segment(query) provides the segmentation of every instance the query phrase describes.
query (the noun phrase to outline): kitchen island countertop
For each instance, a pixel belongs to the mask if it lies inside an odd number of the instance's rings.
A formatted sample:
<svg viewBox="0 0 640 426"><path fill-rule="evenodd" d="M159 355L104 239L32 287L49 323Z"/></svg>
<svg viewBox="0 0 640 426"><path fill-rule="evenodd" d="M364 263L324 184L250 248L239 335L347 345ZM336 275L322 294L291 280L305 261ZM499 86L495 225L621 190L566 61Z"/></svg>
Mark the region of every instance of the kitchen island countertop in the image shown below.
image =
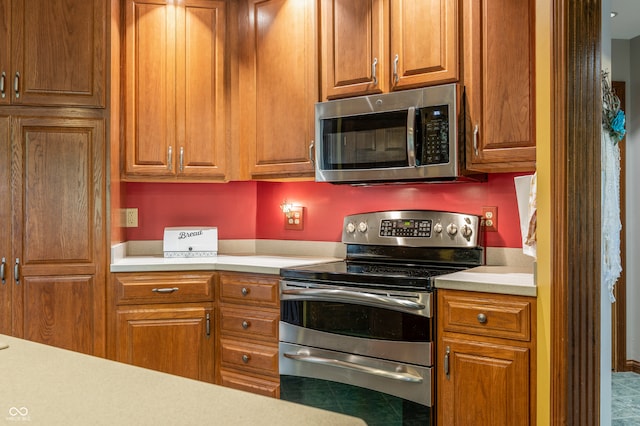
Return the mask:
<svg viewBox="0 0 640 426"><path fill-rule="evenodd" d="M0 351L0 422L27 421L31 424L62 425L90 424L95 425L296 425L366 425L360 419L292 403L154 371L11 337L0 334L0 348L9 345Z"/></svg>

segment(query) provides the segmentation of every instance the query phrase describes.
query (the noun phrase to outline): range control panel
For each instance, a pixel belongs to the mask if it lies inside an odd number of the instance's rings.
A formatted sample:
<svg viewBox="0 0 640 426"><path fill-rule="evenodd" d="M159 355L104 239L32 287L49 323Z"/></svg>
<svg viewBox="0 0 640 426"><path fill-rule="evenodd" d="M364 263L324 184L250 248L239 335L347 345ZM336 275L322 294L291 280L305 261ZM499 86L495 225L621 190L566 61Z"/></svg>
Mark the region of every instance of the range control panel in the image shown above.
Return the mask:
<svg viewBox="0 0 640 426"><path fill-rule="evenodd" d="M398 246L427 247L475 247L479 245L480 217L475 215L428 210L405 210L401 211L388 211L365 213L345 216L342 237L342 242L348 244L368 244Z"/></svg>

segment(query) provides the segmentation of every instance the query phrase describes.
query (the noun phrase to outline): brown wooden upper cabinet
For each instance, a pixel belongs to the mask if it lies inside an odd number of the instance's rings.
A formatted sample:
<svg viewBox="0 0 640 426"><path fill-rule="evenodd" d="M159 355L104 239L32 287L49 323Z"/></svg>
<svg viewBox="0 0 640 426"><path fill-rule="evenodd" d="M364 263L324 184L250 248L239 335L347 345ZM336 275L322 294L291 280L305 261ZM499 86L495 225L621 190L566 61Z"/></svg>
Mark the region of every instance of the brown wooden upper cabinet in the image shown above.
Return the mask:
<svg viewBox="0 0 640 426"><path fill-rule="evenodd" d="M243 8L239 17L239 29L241 48L240 59L240 81L239 90L242 109L240 116L241 139L248 163L248 176L252 179L312 178L314 171L311 155L314 136L314 104L319 100L316 38L317 18L317 0L247 0L241 3Z"/></svg>
<svg viewBox="0 0 640 426"><path fill-rule="evenodd" d="M459 81L458 61L458 0L321 0L322 28L322 55L321 59L322 79L322 99L329 99L420 87Z"/></svg>
<svg viewBox="0 0 640 426"><path fill-rule="evenodd" d="M536 148L535 133L535 86L534 59L535 27L534 22L535 0L464 0L463 11L463 77L466 91L467 107L466 127L467 131L467 168L474 171L490 172L535 171Z"/></svg>
<svg viewBox="0 0 640 426"><path fill-rule="evenodd" d="M161 1L155 0L125 0L125 142L123 179L128 180L193 180L222 181L227 179L225 122L226 113L224 92L226 2L210 0Z"/></svg>
<svg viewBox="0 0 640 426"><path fill-rule="evenodd" d="M76 106L105 107L106 68L106 2L102 0L0 0L0 104Z"/></svg>

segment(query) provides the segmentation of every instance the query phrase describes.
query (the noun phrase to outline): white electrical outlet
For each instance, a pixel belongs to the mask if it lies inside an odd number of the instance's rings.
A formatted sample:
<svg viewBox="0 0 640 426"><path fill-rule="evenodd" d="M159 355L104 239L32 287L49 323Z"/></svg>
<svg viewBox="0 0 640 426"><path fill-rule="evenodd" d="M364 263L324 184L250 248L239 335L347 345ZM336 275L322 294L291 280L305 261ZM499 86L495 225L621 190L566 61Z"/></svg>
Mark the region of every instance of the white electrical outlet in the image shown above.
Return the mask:
<svg viewBox="0 0 640 426"><path fill-rule="evenodd" d="M138 227L138 209L136 208L128 208L124 209L124 227Z"/></svg>

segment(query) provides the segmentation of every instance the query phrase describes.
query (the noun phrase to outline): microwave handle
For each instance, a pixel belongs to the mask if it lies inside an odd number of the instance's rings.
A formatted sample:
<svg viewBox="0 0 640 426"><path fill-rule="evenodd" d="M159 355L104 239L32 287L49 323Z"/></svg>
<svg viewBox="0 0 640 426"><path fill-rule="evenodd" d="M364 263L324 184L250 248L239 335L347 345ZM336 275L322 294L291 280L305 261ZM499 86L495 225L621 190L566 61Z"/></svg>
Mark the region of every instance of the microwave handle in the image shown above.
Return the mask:
<svg viewBox="0 0 640 426"><path fill-rule="evenodd" d="M407 136L406 138L407 142L408 164L409 167L416 167L415 137L415 126L416 116L415 107L409 107L408 111L407 120Z"/></svg>

